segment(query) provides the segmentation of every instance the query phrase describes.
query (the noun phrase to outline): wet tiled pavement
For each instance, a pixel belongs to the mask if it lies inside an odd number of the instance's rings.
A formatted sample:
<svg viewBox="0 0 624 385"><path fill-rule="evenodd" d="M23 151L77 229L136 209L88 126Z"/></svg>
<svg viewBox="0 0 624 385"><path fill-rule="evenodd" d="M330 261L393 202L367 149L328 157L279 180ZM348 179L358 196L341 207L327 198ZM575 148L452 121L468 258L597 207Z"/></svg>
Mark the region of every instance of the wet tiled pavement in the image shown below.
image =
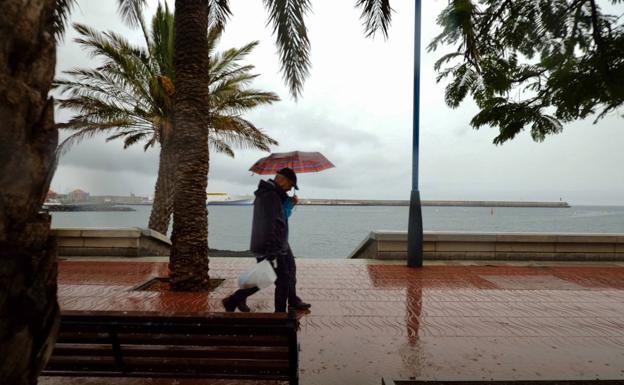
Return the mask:
<svg viewBox="0 0 624 385"><path fill-rule="evenodd" d="M410 269L401 264L368 264L362 261L298 259L298 288L300 296L314 305L310 312L300 314L300 384L380 384L382 376L398 379L441 380L560 380L620 379L624 382L624 267L612 265L541 266L429 265L421 269ZM61 261L59 275L59 301L63 310L224 311L219 301L235 289L239 273L252 265L253 261L247 259L212 258L210 264L212 278L225 278L225 282L212 293L184 293L137 291L131 289L151 278L167 275L167 263L156 262ZM44 385L71 384L224 384L233 382L166 380L125 380L44 378L39 382ZM254 312L273 311L273 289L266 289L250 298L248 303Z"/></svg>

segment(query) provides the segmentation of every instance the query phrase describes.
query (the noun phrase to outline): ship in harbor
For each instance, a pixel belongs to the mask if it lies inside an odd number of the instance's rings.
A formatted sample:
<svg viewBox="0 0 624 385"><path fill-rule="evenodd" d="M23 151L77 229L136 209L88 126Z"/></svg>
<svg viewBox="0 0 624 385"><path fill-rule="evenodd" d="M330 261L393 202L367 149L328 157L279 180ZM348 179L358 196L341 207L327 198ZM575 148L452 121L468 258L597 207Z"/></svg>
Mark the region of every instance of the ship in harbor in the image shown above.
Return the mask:
<svg viewBox="0 0 624 385"><path fill-rule="evenodd" d="M235 206L248 205L253 205L253 196L248 195L244 196L230 195L228 193L220 192L207 192L206 194L207 198L206 202L208 206L209 205L231 205Z"/></svg>

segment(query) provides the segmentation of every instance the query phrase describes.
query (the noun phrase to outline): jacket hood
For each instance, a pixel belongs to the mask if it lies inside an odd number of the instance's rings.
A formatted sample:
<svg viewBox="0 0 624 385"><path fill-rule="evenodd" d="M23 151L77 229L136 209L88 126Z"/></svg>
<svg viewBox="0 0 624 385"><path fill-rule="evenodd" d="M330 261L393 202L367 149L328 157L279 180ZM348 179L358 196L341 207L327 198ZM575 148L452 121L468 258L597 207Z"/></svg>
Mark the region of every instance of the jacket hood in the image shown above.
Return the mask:
<svg viewBox="0 0 624 385"><path fill-rule="evenodd" d="M266 181L265 180L261 180L258 185L258 189L254 192L255 196L258 196L266 194L275 192L279 195L281 199L285 199L286 195L282 188L281 188L272 180L270 179Z"/></svg>

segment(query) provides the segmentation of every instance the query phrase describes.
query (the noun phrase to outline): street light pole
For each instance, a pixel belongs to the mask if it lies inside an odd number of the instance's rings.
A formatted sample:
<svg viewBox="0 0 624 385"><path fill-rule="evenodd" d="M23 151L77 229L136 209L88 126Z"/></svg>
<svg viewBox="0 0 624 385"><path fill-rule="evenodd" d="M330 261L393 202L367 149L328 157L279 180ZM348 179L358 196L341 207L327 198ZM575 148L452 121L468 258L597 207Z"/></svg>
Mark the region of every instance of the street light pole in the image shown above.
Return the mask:
<svg viewBox="0 0 624 385"><path fill-rule="evenodd" d="M413 89L413 143L412 166L412 187L410 199L409 221L408 228L408 254L407 263L409 267L422 267L423 263L423 233L422 214L418 180L419 160L419 113L420 91L420 51L421 29L421 0L415 0L414 44L414 66Z"/></svg>

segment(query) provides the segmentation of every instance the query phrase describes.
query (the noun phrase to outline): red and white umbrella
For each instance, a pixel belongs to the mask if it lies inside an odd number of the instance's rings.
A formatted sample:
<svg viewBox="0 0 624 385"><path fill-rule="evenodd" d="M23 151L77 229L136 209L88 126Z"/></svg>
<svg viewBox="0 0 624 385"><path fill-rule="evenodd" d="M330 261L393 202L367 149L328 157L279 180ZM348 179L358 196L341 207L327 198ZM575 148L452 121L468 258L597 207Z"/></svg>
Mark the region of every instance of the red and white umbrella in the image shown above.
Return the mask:
<svg viewBox="0 0 624 385"><path fill-rule="evenodd" d="M336 167L324 156L318 152L310 152L294 151L283 153L274 153L266 157L259 159L249 170L257 174L274 174L279 170L285 167L289 167L297 173L319 172L329 168Z"/></svg>

